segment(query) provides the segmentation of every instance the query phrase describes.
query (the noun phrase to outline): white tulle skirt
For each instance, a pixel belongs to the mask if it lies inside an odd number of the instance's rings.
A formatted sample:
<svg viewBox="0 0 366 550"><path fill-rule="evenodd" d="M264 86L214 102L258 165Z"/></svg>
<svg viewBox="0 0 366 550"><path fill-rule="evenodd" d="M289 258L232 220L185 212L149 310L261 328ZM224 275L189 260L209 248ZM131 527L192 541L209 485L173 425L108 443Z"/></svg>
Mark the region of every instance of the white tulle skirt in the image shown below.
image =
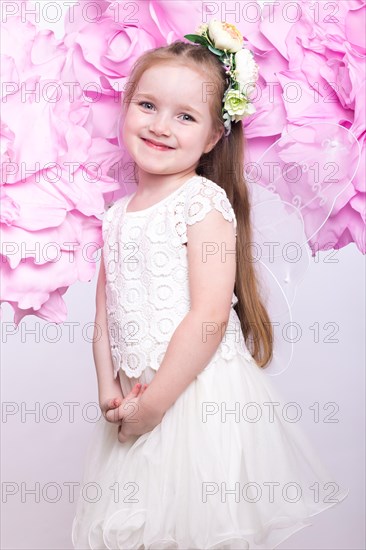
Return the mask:
<svg viewBox="0 0 366 550"><path fill-rule="evenodd" d="M349 491L339 485L322 463L299 425L283 417L284 402L267 375L252 361L236 356L229 361L224 360L208 365L181 395L166 413L161 423L148 433L121 443L117 439L118 427L101 417L94 428L86 454L83 478L72 529L72 542L75 549L121 549L125 550L198 549L273 549L298 530L310 525L312 516L342 501ZM120 380L125 396L136 382L120 372ZM139 380L143 383L151 381L155 373L148 369Z"/></svg>

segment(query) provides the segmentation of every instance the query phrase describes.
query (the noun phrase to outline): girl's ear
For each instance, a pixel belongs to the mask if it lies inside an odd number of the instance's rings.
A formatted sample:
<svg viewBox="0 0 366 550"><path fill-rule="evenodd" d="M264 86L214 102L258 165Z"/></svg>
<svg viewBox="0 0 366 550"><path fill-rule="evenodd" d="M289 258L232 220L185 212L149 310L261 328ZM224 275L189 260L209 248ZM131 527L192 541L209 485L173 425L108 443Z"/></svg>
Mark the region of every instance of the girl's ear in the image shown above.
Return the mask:
<svg viewBox="0 0 366 550"><path fill-rule="evenodd" d="M224 133L224 129L222 129L213 134L213 136L206 146L205 150L204 151L205 154L209 153L215 146L217 143L221 138Z"/></svg>

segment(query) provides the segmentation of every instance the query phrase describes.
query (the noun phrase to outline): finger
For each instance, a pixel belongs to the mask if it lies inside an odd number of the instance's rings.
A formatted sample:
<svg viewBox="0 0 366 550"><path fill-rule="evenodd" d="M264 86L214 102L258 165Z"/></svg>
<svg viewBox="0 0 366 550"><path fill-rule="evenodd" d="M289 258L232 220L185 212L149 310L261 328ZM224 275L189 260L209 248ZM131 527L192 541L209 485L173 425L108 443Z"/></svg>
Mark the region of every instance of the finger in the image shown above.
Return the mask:
<svg viewBox="0 0 366 550"><path fill-rule="evenodd" d="M105 412L110 409L113 408L113 401L112 399L108 399L105 404L104 406L104 410Z"/></svg>
<svg viewBox="0 0 366 550"><path fill-rule="evenodd" d="M106 419L110 422L117 422L119 419L118 408L114 408L116 409L111 409L106 411L105 416Z"/></svg>
<svg viewBox="0 0 366 550"><path fill-rule="evenodd" d="M141 383L136 383L134 387L131 390L127 396L126 399L135 397L139 394L141 387Z"/></svg>
<svg viewBox="0 0 366 550"><path fill-rule="evenodd" d="M142 385L141 383L137 383L132 390L132 394L133 392L134 396L137 396L138 395L141 389Z"/></svg>
<svg viewBox="0 0 366 550"><path fill-rule="evenodd" d="M138 390L137 394L135 394L135 397L140 397L143 392L145 388L146 390L145 385L147 388L147 385L145 384L140 384Z"/></svg>
<svg viewBox="0 0 366 550"><path fill-rule="evenodd" d="M119 398L113 398L108 400L107 407L108 410L111 409L117 408L120 404L120 402Z"/></svg>

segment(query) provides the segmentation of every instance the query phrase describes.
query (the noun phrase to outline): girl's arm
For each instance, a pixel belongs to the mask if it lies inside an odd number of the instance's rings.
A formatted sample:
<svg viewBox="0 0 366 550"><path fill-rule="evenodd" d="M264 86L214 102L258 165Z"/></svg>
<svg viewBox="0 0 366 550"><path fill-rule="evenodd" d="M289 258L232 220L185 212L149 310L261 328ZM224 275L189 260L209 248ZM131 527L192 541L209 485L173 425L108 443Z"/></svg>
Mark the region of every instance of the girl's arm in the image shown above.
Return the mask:
<svg viewBox="0 0 366 550"><path fill-rule="evenodd" d="M131 433L138 432L140 423L142 427L145 422L155 425L161 420L165 413L187 387L207 365L217 349L224 335L230 312L232 295L235 283L236 263L236 256L235 252L236 240L233 222L229 222L217 211L213 210L202 221L187 227L188 246L187 247L189 274L190 299L191 309L174 331L159 369L141 397L137 416L138 423L125 428Z"/></svg>
<svg viewBox="0 0 366 550"><path fill-rule="evenodd" d="M114 380L113 373L113 368L107 324L107 317L105 287L106 282L105 275L105 267L102 253L96 292L96 310L93 341L93 355L95 364L98 383L99 405L106 405L107 401L114 398L123 399L123 394L118 377Z"/></svg>

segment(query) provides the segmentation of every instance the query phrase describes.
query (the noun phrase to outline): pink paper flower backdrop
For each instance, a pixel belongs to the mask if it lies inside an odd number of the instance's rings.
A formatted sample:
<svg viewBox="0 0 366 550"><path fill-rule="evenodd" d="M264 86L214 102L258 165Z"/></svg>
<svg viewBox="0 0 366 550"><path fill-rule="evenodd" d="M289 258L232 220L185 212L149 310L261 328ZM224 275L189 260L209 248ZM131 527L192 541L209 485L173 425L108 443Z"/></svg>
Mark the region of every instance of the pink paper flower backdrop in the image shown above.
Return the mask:
<svg viewBox="0 0 366 550"><path fill-rule="evenodd" d="M89 281L94 277L97 255L102 245L101 220L105 204L134 189L132 163L119 140L118 123L121 94L126 83L132 63L144 51L179 39L213 17L235 23L249 43L260 69L259 92L255 100L256 113L243 123L247 139L246 162L252 163L266 155L266 160L270 159L271 147L280 137L311 123L326 122L336 124L351 132L358 144L361 161L355 173L350 168L347 183L341 193L334 193L335 200L331 213L323 216L326 221L310 244L321 250L332 242L336 249L354 241L361 253L365 254L365 31L365 2L361 0L333 2L299 2L295 13L294 2L265 7L262 19L253 10L253 2L236 2L241 12L224 14L223 7L232 3L159 0L126 2L109 0L85 1L71 7L66 17L65 36L59 41L51 31L38 29L33 16L23 9L28 5L25 0L15 3L2 13L2 147L1 227L2 231L1 301L10 303L14 310L14 320L17 325L24 316L32 314L49 321L62 322L68 317L62 295L76 281ZM287 201L291 199L291 187L284 177L279 179L274 190ZM322 143L317 143L317 131L311 133L311 146L316 151L319 144L319 161L324 163ZM319 204L316 211L309 210L304 220L310 227L312 218L319 215ZM299 142L298 153L301 158L303 144ZM265 178L257 184L268 184Z"/></svg>

